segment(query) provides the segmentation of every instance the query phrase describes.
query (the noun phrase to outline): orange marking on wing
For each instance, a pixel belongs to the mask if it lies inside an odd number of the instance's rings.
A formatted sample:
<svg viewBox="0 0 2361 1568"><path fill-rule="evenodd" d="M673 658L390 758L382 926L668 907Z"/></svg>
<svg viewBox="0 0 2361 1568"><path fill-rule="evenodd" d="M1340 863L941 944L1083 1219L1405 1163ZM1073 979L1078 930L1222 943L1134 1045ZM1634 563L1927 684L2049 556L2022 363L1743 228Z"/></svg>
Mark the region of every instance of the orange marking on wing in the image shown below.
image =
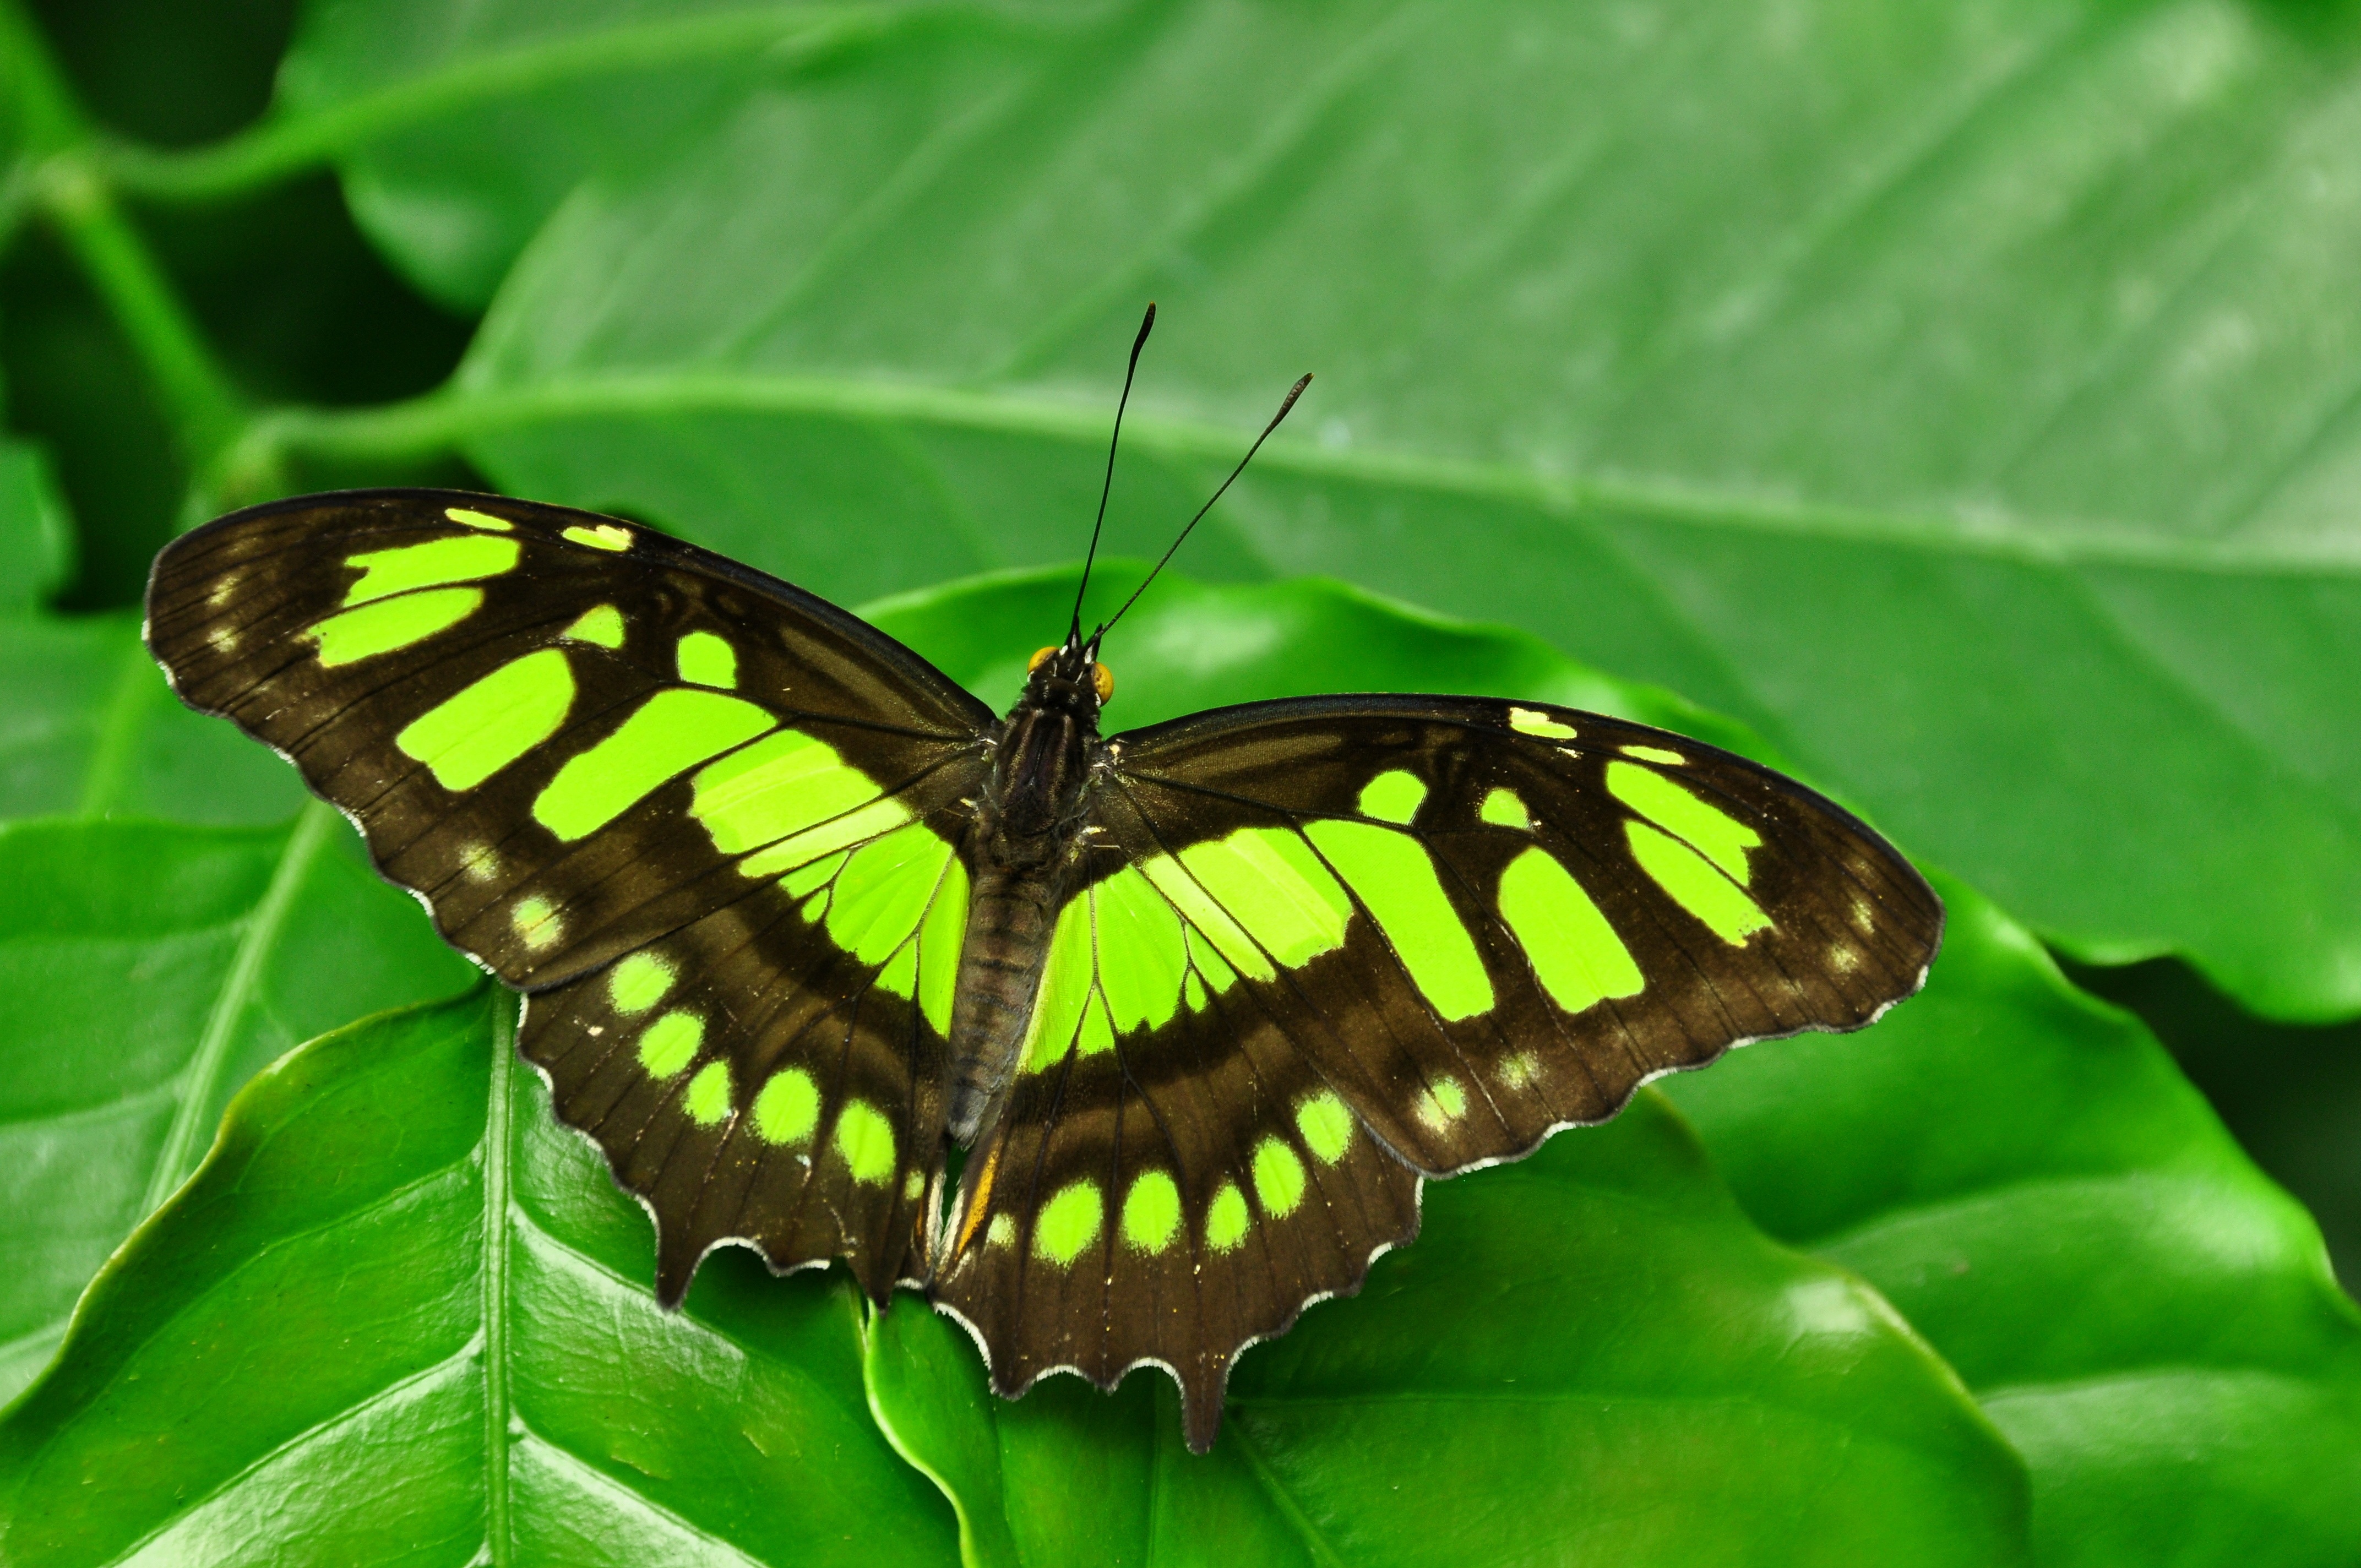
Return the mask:
<svg viewBox="0 0 2361 1568"><path fill-rule="evenodd" d="M954 1256L964 1253L989 1212L989 1200L1005 1141L996 1138L989 1153L966 1211L962 1217L961 1228L951 1250Z"/></svg>

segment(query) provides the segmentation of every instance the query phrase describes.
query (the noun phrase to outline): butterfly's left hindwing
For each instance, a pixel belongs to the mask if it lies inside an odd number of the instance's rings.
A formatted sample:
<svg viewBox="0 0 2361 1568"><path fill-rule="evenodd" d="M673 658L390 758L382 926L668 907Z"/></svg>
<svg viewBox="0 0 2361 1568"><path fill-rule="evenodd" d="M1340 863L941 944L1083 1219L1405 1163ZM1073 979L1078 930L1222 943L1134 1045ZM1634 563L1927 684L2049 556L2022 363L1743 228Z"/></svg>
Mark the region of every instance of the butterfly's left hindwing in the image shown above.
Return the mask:
<svg viewBox="0 0 2361 1568"><path fill-rule="evenodd" d="M559 1116L598 1140L623 1187L642 1196L658 1217L658 1298L676 1304L706 1251L721 1238L745 1238L782 1266L845 1255L871 1297L881 1300L904 1274L928 1179L941 1161L946 1029L966 897L965 872L949 843L934 849L916 826L865 845L842 865L815 864L807 894L784 891L724 905L602 970L529 998L521 1047L548 1075Z"/></svg>
<svg viewBox="0 0 2361 1568"><path fill-rule="evenodd" d="M1940 938L1941 905L1921 877L1872 831L1816 795L1749 762L1664 732L1568 709L1456 698L1338 696L1226 709L1115 739L1093 810L1088 883L1060 916L1035 1026L1006 1113L971 1162L936 1288L985 1343L1004 1393L1065 1365L1106 1383L1143 1358L1172 1365L1181 1383L1192 1446L1210 1443L1230 1362L1243 1343L1283 1331L1308 1299L1356 1288L1374 1253L1415 1233L1417 1180L1528 1154L1554 1129L1611 1117L1649 1076L1708 1062L1733 1045L1806 1029L1853 1029L1919 987Z"/></svg>
<svg viewBox="0 0 2361 1568"><path fill-rule="evenodd" d="M910 1179L939 1159L942 1045L967 891L961 852L992 715L908 651L822 600L642 528L564 509L444 491L386 491L305 499L235 514L180 539L159 557L149 591L148 641L186 702L228 717L293 760L313 789L358 824L383 874L419 894L446 938L531 996L522 1048L551 1076L559 1115L598 1139L621 1183L648 1202L660 1225L660 1291L676 1301L698 1255L720 1238L752 1239L783 1268L842 1254L880 1299L901 1271L917 1203Z"/></svg>

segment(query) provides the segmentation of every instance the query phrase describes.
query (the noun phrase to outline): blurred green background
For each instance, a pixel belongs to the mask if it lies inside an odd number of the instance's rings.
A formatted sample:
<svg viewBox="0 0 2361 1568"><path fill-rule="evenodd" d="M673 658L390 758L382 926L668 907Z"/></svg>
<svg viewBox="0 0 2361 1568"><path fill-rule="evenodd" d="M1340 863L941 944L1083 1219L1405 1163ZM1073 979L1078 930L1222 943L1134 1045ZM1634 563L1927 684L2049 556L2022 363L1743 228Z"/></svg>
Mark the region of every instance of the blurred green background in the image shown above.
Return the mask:
<svg viewBox="0 0 2361 1568"><path fill-rule="evenodd" d="M1321 377L1292 422L1189 547L1173 607L1125 670L1176 705L1358 682L1564 691L1775 756L2024 922L2081 994L1998 925L1954 1028L1991 1053L1954 1078L1732 1064L1672 1092L1753 1227L1869 1279L1971 1388L2026 1475L1975 1505L2046 1562L2343 1562L2360 1554L2361 1404L2348 1301L2307 1295L2283 1362L2088 1422L2008 1413L2012 1389L2179 1367L2140 1315L2269 1341L2236 1315L2309 1268L2246 1230L2149 1217L2175 1245L2146 1306L2076 1328L2075 1373L2002 1369L2058 1305L2120 1284L2063 1190L2018 1218L2010 1246L2074 1261L2006 1315L1915 1294L1945 1265L1851 1226L1904 1178L1804 1172L1814 1113L1834 1092L1853 1137L1958 1110L1985 1146L2100 1144L2171 1103L2176 1149L2218 1135L2147 1057L2136 1014L2258 1168L2311 1210L2348 1287L2361 1264L2361 6L2339 3L1601 5L766 5L584 0L82 1L0 8L5 636L0 636L0 878L17 893L0 950L26 992L103 972L117 995L15 1025L14 1257L27 1284L0 1315L6 1393L48 1365L81 1282L198 1161L236 1083L306 1035L461 984L402 903L386 904L274 761L217 725L177 727L127 626L152 553L180 527L267 497L347 484L448 483L618 511L711 544L850 604L1077 554L1131 323L1159 302L1109 529L1117 555L1153 555L1302 368ZM886 1511L916 1462L959 1510L936 1549L1045 1561L1094 1545L1038 1535L1025 1499L1127 1497L1137 1478L1078 1478L1096 1407L1050 1393L1048 1436L1004 1415L896 1413L895 1366L972 1379L963 1345L885 1348L836 1344ZM1271 1458L1206 1519L1289 1518L1274 1559L1413 1559L1427 1533L1334 1479L1351 1466L1268 1433ZM905 601L886 624L990 695L1030 621L1055 582L1015 579ZM1815 1534L1631 1537L1697 1562L1918 1552L1858 1520ZM16 1548L44 1466L131 1464L130 1438L65 1442L71 1406L13 1414ZM1394 609L1269 584L1315 573L1504 632L1428 645ZM25 1085L149 1053L110 1093L155 1113L111 1144L85 1125L106 1097ZM172 997L174 965L236 967L270 919L335 937ZM1508 1443L1444 1494L1516 1522ZM1536 1556L1639 1561L1646 1549L1524 1523ZM1993 1089L2038 1041L2059 1057L2052 1101ZM134 1498L106 1528L127 1552L184 1515ZM232 1472L289 1438L261 1417L215 1458ZM700 1521L711 1542L775 1561L743 1528ZM760 1314L752 1270L720 1307Z"/></svg>

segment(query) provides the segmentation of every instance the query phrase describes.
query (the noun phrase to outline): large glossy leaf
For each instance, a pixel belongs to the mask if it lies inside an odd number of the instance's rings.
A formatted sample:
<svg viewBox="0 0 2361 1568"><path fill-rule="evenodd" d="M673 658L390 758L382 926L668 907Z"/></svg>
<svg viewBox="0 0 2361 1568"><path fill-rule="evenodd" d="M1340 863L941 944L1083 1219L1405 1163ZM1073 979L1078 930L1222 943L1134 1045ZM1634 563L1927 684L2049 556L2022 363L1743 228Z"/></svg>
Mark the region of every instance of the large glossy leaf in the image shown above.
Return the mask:
<svg viewBox="0 0 2361 1568"><path fill-rule="evenodd" d="M476 280L536 224L451 399L317 437L379 453L453 442L511 488L653 516L841 598L1075 552L1123 347L1144 297L1163 301L1114 530L1124 549L1158 543L1299 369L1323 379L1191 556L1213 576L1329 571L1459 613L1515 620L1571 652L1732 712L2076 951L2110 960L2175 949L2257 1008L2293 1017L2361 1011L2361 721L2346 696L2361 665L2361 538L2346 499L2361 466L2360 314L2345 264L2361 236L2361 45L2341 9L2197 0L1979 0L1905 12L1860 0L1774 8L1131 3L1039 27L875 26L827 52L689 61L692 18L504 0L394 49L399 3L324 11L292 71L278 146L339 153L385 241L418 269ZM537 71L561 58L619 85L612 114L577 115ZM613 150L659 99L683 105L628 159Z"/></svg>
<svg viewBox="0 0 2361 1568"><path fill-rule="evenodd" d="M588 1145L556 1127L536 1078L512 1057L513 1000L488 989L465 1001L357 1026L289 1055L241 1093L203 1169L112 1262L85 1298L60 1362L0 1425L1 1545L13 1564L186 1561L335 1564L463 1562L881 1563L944 1562L954 1539L948 1508L884 1444L863 1403L855 1297L817 1275L777 1283L742 1253L707 1270L685 1315L660 1313L646 1288L646 1222L608 1181Z"/></svg>
<svg viewBox="0 0 2361 1568"><path fill-rule="evenodd" d="M229 1096L257 1069L305 1037L376 1010L450 993L467 984L468 967L435 939L411 902L375 879L350 832L324 807L313 807L288 828L184 830L155 825L53 821L0 826L0 1399L15 1393L49 1360L77 1294L130 1227L171 1192L205 1150Z"/></svg>
<svg viewBox="0 0 2361 1568"><path fill-rule="evenodd" d="M2142 1025L2068 985L2030 936L1971 891L1947 878L1948 943L1926 992L1867 1035L1805 1037L1744 1052L1720 1069L1668 1083L1753 1216L1774 1234L1863 1274L1946 1354L2033 1468L2037 1552L2043 1563L2235 1563L2248 1568L2350 1563L2361 1548L2361 1311L2335 1287L2312 1219L2255 1170Z"/></svg>

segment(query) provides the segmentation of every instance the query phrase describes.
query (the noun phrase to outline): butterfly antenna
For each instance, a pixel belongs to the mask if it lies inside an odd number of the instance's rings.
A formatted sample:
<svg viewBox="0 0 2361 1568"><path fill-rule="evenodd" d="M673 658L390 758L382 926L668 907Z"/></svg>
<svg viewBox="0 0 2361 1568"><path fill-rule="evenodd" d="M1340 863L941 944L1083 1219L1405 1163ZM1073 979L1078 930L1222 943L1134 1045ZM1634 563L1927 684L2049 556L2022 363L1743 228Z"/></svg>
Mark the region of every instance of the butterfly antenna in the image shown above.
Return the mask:
<svg viewBox="0 0 2361 1568"><path fill-rule="evenodd" d="M1115 614L1093 632L1091 642L1093 647L1152 583L1200 521L1207 514L1252 460L1268 436L1287 416L1313 378L1309 372L1294 384L1268 424L1239 463L1183 529L1147 578L1143 580Z"/></svg>
<svg viewBox="0 0 2361 1568"><path fill-rule="evenodd" d="M1139 357L1156 318L1155 303L1149 302L1130 354L1126 378L1118 402L1101 499L1070 624L1069 644L1078 644L1081 639L1080 612L1099 542L1111 491L1112 480L1122 421Z"/></svg>

